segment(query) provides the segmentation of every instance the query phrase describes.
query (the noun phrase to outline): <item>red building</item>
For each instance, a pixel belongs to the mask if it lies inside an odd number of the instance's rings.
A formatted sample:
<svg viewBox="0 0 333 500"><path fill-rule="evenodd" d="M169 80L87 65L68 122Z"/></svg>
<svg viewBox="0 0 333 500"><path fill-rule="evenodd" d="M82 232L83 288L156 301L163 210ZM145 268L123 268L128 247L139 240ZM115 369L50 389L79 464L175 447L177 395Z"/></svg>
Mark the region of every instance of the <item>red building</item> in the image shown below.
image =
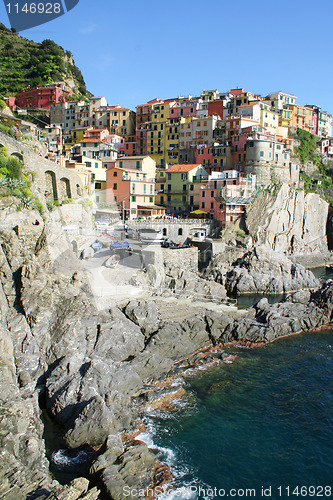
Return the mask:
<svg viewBox="0 0 333 500"><path fill-rule="evenodd" d="M20 93L16 95L16 106L23 108L30 108L34 109L39 108L49 109L52 104L61 102L65 102L68 97L72 96L73 92L71 88L67 86L62 83L51 83L53 84L42 85L32 88L29 87L25 89Z"/></svg>
<svg viewBox="0 0 333 500"><path fill-rule="evenodd" d="M122 144L120 145L119 150L119 154L122 155L122 154L126 156L135 156L137 153L137 146L136 137L135 135L133 136L127 136Z"/></svg>

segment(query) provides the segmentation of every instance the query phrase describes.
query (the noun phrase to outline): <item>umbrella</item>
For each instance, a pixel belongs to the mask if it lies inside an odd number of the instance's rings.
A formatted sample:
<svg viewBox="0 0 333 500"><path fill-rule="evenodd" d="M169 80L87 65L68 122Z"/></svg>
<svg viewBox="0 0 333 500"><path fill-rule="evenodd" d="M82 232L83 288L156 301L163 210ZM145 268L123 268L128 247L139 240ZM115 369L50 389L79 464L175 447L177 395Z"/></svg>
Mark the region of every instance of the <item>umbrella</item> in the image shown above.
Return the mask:
<svg viewBox="0 0 333 500"><path fill-rule="evenodd" d="M189 213L196 215L206 214L208 213L199 209L196 210Z"/></svg>

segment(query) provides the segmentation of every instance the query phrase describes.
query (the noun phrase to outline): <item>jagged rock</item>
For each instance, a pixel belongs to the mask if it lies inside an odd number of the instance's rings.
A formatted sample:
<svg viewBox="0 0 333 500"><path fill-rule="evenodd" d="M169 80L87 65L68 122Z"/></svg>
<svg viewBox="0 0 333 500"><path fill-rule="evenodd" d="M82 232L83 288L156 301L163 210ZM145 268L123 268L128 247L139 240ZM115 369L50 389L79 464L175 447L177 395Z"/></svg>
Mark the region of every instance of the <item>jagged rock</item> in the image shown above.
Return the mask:
<svg viewBox="0 0 333 500"><path fill-rule="evenodd" d="M302 265L292 263L283 253L274 252L270 247L264 245L260 245L247 253L233 264L230 271L226 275L226 286L229 292L241 294L252 293L281 294L295 290L319 287L319 282L311 271L306 270Z"/></svg>
<svg viewBox="0 0 333 500"><path fill-rule="evenodd" d="M119 435L109 435L107 439L106 446L106 451L95 460L90 469L90 473L94 474L101 470L106 468L113 464L116 460L124 451L124 446L121 439Z"/></svg>
<svg viewBox="0 0 333 500"><path fill-rule="evenodd" d="M234 321L234 322L227 326L218 341L223 342L239 341L246 342L270 342L279 337L302 331L312 329L326 325L332 321L333 313L333 281L326 283L319 291L312 293L310 301L306 303L298 302L292 302L289 297L283 302L276 304L269 304L267 299L262 299L255 307L252 313Z"/></svg>
<svg viewBox="0 0 333 500"><path fill-rule="evenodd" d="M132 446L117 460L121 463L118 465L112 465L104 469L102 476L105 487L111 498L115 500L122 500L125 496L131 499L144 497L144 495L130 494L131 489L141 490L142 492L149 487L153 479L153 471L154 467L157 462L156 456L144 445Z"/></svg>
<svg viewBox="0 0 333 500"><path fill-rule="evenodd" d="M142 329L146 337L147 337L158 329L159 323L159 317L157 308L154 302L151 301L149 302L142 300L133 300L128 303L124 309L125 315Z"/></svg>
<svg viewBox="0 0 333 500"><path fill-rule="evenodd" d="M110 358L115 361L123 361L130 357L135 355L144 349L144 337L139 326L138 326L131 321L117 308L112 308L110 312L110 322L99 325L99 329L97 339L94 348L95 352L106 358Z"/></svg>
<svg viewBox="0 0 333 500"><path fill-rule="evenodd" d="M217 339L221 336L221 332L223 332L228 325L233 321L229 316L212 311L207 311L205 315L205 321L206 321L210 338L213 343L216 343Z"/></svg>
<svg viewBox="0 0 333 500"><path fill-rule="evenodd" d="M106 405L103 399L97 394L93 399L87 402L87 404L76 419L72 428L64 436L68 445L73 448L86 444L93 446L101 445L109 434L118 430L118 429L114 421L114 415Z"/></svg>
<svg viewBox="0 0 333 500"><path fill-rule="evenodd" d="M247 207L245 221L247 229L255 244L265 244L274 250L282 252L302 253L321 252L327 251L326 225L328 214L328 203L321 199L319 195L312 193L305 194L303 190L293 188L283 183L279 190L275 193L265 190L261 191L253 202Z"/></svg>
<svg viewBox="0 0 333 500"><path fill-rule="evenodd" d="M52 500L97 500L100 493L96 487L88 491L89 483L88 479L80 477L75 479L68 485L61 486L57 486L47 498L47 499Z"/></svg>

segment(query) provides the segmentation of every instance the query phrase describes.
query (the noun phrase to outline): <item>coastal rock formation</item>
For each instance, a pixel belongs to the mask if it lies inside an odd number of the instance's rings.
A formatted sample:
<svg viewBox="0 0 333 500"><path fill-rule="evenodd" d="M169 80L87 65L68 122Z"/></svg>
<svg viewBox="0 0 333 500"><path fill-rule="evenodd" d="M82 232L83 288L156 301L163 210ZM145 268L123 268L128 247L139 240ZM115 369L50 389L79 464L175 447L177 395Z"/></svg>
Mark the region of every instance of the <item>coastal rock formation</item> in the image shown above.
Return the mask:
<svg viewBox="0 0 333 500"><path fill-rule="evenodd" d="M227 326L223 333L218 339L219 342L225 342L240 341L253 343L270 342L280 337L329 325L332 321L333 317L333 281L331 280L318 290L312 293L308 301L305 293L298 293L287 297L285 301L277 304L269 304L266 298L259 301L255 307L246 315L242 318L235 321Z"/></svg>
<svg viewBox="0 0 333 500"><path fill-rule="evenodd" d="M97 481L101 481L111 498L120 498L123 486L147 488L153 481L152 469L156 468L157 458L144 444L136 441L121 443L120 431L131 432L137 421L139 406L133 402L142 401L151 389L151 384L174 371L176 362L206 346L236 340L255 342L270 341L281 335L326 324L331 320L333 301L333 284L329 284L317 293L298 292L278 307L261 302L246 315L236 312L226 314L215 303L213 312L200 303L192 304L190 300L151 296L147 299L136 299L100 310L96 307L88 281L80 264L59 234L42 222L38 225L29 224L22 218L21 222L0 231L0 395L1 435L0 492L18 500L45 492L45 498L97 498L98 490L89 488L86 479L80 478L72 485L62 487L49 476L44 445L40 401L50 417L62 428L67 446L75 449L83 445L89 446L94 454L93 462L87 465ZM201 286L205 296L223 296L224 286L214 282L195 278L195 272L168 268L165 273L171 279L184 279L182 289L186 289L185 281L193 281L189 295L196 295ZM265 262L265 250L259 250L243 262L248 268L261 272L252 261ZM303 282L312 277L295 267L294 278ZM267 258L267 269L273 265L269 254ZM50 236L56 241L55 247L49 243Z"/></svg>
<svg viewBox="0 0 333 500"><path fill-rule="evenodd" d="M245 221L246 227L253 240L254 244L266 244L274 250L296 254L327 251L326 225L329 205L319 195L312 193L305 194L303 190L293 188L286 184L282 185L274 194L273 188L261 191L253 202L247 207Z"/></svg>
<svg viewBox="0 0 333 500"><path fill-rule="evenodd" d="M233 293L242 294L250 293L255 294L281 294L292 291L309 288L315 288L319 286L319 282L312 273L299 264L295 264L288 259L283 253L275 252L269 247L265 245L261 245L248 252L242 257L234 262L230 270L226 273L225 280L225 285L229 292Z"/></svg>

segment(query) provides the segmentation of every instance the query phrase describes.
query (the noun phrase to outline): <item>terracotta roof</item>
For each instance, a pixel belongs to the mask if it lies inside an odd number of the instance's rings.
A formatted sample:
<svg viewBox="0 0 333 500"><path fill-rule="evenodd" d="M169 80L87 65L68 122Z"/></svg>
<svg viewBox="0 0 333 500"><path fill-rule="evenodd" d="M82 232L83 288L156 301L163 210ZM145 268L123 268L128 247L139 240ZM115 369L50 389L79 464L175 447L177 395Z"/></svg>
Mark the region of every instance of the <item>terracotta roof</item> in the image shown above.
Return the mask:
<svg viewBox="0 0 333 500"><path fill-rule="evenodd" d="M95 137L96 138L86 137L87 138L84 137L81 141L81 143L90 143L88 142L95 143L103 143L105 142L101 140Z"/></svg>
<svg viewBox="0 0 333 500"><path fill-rule="evenodd" d="M185 172L189 172L195 168L203 165L199 164L174 164L176 165L172 165L168 170L165 171L168 173Z"/></svg>

